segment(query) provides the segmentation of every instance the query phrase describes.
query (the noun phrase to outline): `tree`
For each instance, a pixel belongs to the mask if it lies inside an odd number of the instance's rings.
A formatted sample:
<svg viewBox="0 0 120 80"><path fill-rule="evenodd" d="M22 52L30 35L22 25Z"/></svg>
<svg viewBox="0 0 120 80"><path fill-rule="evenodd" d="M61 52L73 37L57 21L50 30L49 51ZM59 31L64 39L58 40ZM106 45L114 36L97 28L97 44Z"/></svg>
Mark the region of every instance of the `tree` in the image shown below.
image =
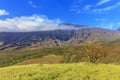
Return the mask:
<svg viewBox="0 0 120 80"><path fill-rule="evenodd" d="M96 43L90 43L86 44L83 44L77 45L67 50L69 51L64 55L64 61L67 62L80 62L85 61L83 62L88 61L92 63L95 63L100 62L101 59L106 56L104 47L100 44Z"/></svg>
<svg viewBox="0 0 120 80"><path fill-rule="evenodd" d="M91 43L87 45L82 48L82 49L84 52L88 60L92 63L97 63L95 62L100 61L100 58L101 60L104 56L105 58L105 51L102 45L101 45L97 43Z"/></svg>

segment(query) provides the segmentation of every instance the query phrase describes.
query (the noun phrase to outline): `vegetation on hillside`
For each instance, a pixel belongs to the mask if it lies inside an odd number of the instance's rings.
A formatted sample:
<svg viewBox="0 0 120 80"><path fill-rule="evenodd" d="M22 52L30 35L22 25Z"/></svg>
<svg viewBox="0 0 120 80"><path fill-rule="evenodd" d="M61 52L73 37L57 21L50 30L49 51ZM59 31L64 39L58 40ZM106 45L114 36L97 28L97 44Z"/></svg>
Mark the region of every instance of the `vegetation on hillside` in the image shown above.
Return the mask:
<svg viewBox="0 0 120 80"><path fill-rule="evenodd" d="M51 48L46 48L36 47L38 48L32 47L34 48L29 48L17 50L10 51L12 50L4 51L0 51L0 67L13 65L20 62L31 59L37 58L41 58L47 55L56 54L54 55L59 55L64 52L65 52L65 48L56 48L58 47L54 48L55 47Z"/></svg>
<svg viewBox="0 0 120 80"><path fill-rule="evenodd" d="M102 45L97 43L91 43L84 45L80 45L76 46L69 50L67 54L65 56L65 60L63 61L70 62L74 62L83 61L87 61L92 63L96 63L100 61L103 57L105 57L106 52L105 51Z"/></svg>
<svg viewBox="0 0 120 80"><path fill-rule="evenodd" d="M68 46L54 47L46 48L42 48L38 46L34 47L29 47L22 49L16 50L12 50L0 51L0 67L13 65L27 60L33 60L37 58L41 58L45 56L55 54L53 55L62 56L65 58L61 58L61 60L57 63L67 63L84 62L101 63L107 63L107 64L109 63L120 64L120 42L114 42L112 43L101 44L96 43L86 44L79 44L75 46ZM47 61L43 62L43 63L47 63L45 62Z"/></svg>

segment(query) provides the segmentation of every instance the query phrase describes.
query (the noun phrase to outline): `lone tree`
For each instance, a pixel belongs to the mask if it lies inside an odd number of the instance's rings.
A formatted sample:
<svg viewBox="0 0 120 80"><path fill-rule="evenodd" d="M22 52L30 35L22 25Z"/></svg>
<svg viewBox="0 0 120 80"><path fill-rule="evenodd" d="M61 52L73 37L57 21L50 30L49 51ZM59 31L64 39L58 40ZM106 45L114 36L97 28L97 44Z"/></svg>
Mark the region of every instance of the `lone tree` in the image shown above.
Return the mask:
<svg viewBox="0 0 120 80"><path fill-rule="evenodd" d="M105 58L105 51L102 45L101 45L97 43L91 43L87 45L82 48L82 49L86 56L88 60L92 63L97 63L95 62L100 61L100 58L101 60L104 56Z"/></svg>

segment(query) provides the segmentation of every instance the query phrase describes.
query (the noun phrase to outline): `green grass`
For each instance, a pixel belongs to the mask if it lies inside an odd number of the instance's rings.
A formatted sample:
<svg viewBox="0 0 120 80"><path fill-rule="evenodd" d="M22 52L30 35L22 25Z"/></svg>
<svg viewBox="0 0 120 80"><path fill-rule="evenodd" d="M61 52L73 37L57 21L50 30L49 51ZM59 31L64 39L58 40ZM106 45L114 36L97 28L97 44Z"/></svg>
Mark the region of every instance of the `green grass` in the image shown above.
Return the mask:
<svg viewBox="0 0 120 80"><path fill-rule="evenodd" d="M45 48L33 47L29 47L27 48L16 50L12 50L0 51L0 67L10 66L15 64L18 63L31 59L39 58L49 55L53 54L56 55L60 55L64 53L66 48L64 50L64 47L62 48L53 47L49 48Z"/></svg>
<svg viewBox="0 0 120 80"><path fill-rule="evenodd" d="M83 63L85 62L81 63L65 64L36 64L20 66L13 66L4 68L0 68L0 80L120 80L120 65L106 64L99 64Z"/></svg>

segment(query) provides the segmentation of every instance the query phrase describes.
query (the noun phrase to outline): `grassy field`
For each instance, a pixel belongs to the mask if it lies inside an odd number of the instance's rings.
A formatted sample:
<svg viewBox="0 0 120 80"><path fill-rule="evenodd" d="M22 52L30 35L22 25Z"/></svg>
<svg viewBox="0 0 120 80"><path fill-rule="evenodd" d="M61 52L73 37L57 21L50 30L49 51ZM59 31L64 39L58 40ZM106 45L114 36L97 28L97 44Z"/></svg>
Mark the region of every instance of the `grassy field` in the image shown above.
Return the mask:
<svg viewBox="0 0 120 80"><path fill-rule="evenodd" d="M26 60L22 62L15 64L16 65L21 65L34 64L53 64L60 63L63 57L62 56L54 55L48 55L41 58L38 58Z"/></svg>
<svg viewBox="0 0 120 80"><path fill-rule="evenodd" d="M0 80L120 80L120 65L106 64L99 64L83 63L85 62L81 63L65 64L36 64L20 66L14 66L2 68L0 68Z"/></svg>

